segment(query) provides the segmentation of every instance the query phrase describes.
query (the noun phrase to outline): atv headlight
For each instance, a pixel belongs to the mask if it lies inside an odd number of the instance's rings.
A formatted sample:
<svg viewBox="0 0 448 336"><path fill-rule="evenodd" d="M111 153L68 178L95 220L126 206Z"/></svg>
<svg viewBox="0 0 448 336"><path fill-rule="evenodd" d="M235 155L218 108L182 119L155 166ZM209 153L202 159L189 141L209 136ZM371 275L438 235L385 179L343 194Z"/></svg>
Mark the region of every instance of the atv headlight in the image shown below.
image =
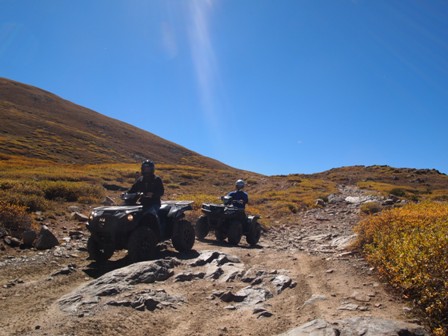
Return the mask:
<svg viewBox="0 0 448 336"><path fill-rule="evenodd" d="M131 220L132 222L134 218L133 214L128 214L127 216L127 220L131 222Z"/></svg>
<svg viewBox="0 0 448 336"><path fill-rule="evenodd" d="M95 218L96 214L95 212L91 212L89 216L89 221L91 221Z"/></svg>

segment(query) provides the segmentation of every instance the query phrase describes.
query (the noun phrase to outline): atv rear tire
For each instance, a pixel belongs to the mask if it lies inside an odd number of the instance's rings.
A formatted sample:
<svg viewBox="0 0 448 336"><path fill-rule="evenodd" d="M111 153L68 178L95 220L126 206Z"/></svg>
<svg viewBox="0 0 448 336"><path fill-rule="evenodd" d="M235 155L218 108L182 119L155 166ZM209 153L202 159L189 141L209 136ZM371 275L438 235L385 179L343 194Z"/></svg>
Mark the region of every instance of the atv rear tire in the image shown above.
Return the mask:
<svg viewBox="0 0 448 336"><path fill-rule="evenodd" d="M241 239L242 235L242 226L240 222L238 221L232 221L229 226L228 229L227 236L228 234L228 242L232 245L238 245Z"/></svg>
<svg viewBox="0 0 448 336"><path fill-rule="evenodd" d="M172 240L173 245L176 250L180 252L189 251L191 250L194 244L195 240L195 231L192 225L189 221L185 220L179 220L174 226Z"/></svg>
<svg viewBox="0 0 448 336"><path fill-rule="evenodd" d="M195 227L195 233L198 240L202 240L206 237L209 232L209 227L208 218L205 216L201 216L197 221Z"/></svg>
<svg viewBox="0 0 448 336"><path fill-rule="evenodd" d="M92 259L98 262L104 262L106 261L113 255L114 251L113 247L107 246L100 246L104 244L100 244L93 236L90 236L87 243L87 248L89 255L89 259Z"/></svg>
<svg viewBox="0 0 448 336"><path fill-rule="evenodd" d="M217 241L222 242L226 239L227 235L226 234L222 229L216 228L215 231L215 236Z"/></svg>
<svg viewBox="0 0 448 336"><path fill-rule="evenodd" d="M156 254L157 240L156 235L149 227L140 226L135 229L131 234L128 241L128 256L132 264L133 263L153 259L154 259Z"/></svg>
<svg viewBox="0 0 448 336"><path fill-rule="evenodd" d="M246 239L247 243L253 246L257 244L260 238L261 234L261 225L257 222L255 221L250 224L250 230L248 234L246 235Z"/></svg>

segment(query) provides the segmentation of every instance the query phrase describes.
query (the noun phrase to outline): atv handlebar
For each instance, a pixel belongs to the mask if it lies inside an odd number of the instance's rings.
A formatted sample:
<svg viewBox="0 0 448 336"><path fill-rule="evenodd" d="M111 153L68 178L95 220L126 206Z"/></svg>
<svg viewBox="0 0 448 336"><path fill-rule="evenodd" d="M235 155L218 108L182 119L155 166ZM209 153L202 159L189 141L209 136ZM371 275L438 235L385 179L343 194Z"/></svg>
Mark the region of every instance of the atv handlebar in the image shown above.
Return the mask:
<svg viewBox="0 0 448 336"><path fill-rule="evenodd" d="M120 195L120 198L128 205L134 205L142 198L147 197L149 198L153 196L147 196L142 192L133 193L129 193L125 192ZM161 201L162 204L176 205L181 206L187 206L191 205L195 202L186 200L185 201L181 200L181 201L168 200L166 201Z"/></svg>
<svg viewBox="0 0 448 336"><path fill-rule="evenodd" d="M221 199L222 200L224 205L242 204L244 204L244 201L242 200L234 200L232 196L231 196L225 195L227 196L222 196Z"/></svg>

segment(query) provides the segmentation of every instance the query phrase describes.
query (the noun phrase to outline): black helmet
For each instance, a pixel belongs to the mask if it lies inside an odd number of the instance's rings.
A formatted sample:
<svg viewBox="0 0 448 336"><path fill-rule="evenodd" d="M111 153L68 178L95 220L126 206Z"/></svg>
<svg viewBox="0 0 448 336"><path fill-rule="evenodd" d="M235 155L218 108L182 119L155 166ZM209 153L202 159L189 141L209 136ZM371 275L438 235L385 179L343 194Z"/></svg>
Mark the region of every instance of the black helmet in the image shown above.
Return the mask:
<svg viewBox="0 0 448 336"><path fill-rule="evenodd" d="M142 162L141 167L141 171L142 175L147 174L153 174L155 170L155 166L153 161L150 160L146 160Z"/></svg>

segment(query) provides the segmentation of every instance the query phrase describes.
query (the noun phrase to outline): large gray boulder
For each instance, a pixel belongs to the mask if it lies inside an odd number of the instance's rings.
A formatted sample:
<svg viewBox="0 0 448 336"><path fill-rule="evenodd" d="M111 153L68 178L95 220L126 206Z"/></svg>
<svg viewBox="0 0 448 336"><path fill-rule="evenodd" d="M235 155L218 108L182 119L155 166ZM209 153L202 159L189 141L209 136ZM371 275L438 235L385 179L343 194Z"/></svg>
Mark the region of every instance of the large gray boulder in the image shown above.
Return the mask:
<svg viewBox="0 0 448 336"><path fill-rule="evenodd" d="M51 249L52 248L60 244L59 243L59 242L52 232L49 230L47 226L43 225L35 241L34 242L34 247L39 250Z"/></svg>
<svg viewBox="0 0 448 336"><path fill-rule="evenodd" d="M277 336L357 336L361 335L366 336L400 336L404 335L409 336L427 336L429 335L424 328L418 325L394 320L382 319L370 317L354 317L336 321L331 323L322 319L316 319L279 335Z"/></svg>
<svg viewBox="0 0 448 336"><path fill-rule="evenodd" d="M64 296L58 302L61 310L68 313L85 313L90 311L94 306L101 305L129 306L137 309L150 308L155 301L163 300L167 293L150 292L146 291L142 292L135 292L138 285L164 281L169 278L174 274L173 270L180 262L174 258L136 263L110 272Z"/></svg>

